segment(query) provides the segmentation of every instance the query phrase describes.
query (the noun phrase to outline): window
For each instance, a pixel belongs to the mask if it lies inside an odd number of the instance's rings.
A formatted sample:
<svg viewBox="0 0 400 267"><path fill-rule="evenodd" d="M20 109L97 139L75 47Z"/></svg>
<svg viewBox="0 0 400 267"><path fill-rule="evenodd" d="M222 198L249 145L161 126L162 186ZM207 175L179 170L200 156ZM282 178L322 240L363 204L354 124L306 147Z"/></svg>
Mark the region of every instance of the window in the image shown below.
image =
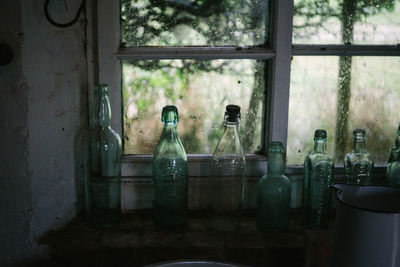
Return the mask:
<svg viewBox="0 0 400 267"><path fill-rule="evenodd" d="M265 162L265 157L257 156L264 153L266 143L271 140L286 140L290 61L291 33L277 28L291 28L290 9L292 1L244 0L223 0L217 1L205 0L161 1L141 0L135 1L123 0L120 5L111 1L98 1L98 9L99 79L110 84L113 115L113 126L124 138L125 162L136 162L147 166L150 157L158 140L162 125L159 118L163 105L176 104L180 112L179 132L189 157L189 161L207 161L207 155L212 153L222 132L221 126L226 105L232 103L239 104L242 108L241 132L243 145L250 162L248 173L259 176L265 171L265 165L260 169L258 165L260 161ZM123 170L130 176L149 176L148 168L143 167L143 173L127 165ZM272 105L268 103L283 103L278 105ZM283 22L278 24L279 17Z"/></svg>
<svg viewBox="0 0 400 267"><path fill-rule="evenodd" d="M368 147L376 155L376 163L385 163L400 117L395 109L399 95L399 57L400 0L329 0L270 0L225 0L221 1L201 0L169 0L165 1L137 0L108 1L100 0L98 6L99 81L110 83L113 115L113 126L124 138L125 162L136 162L139 168L123 167L128 176L149 176L149 159L161 129L159 118L162 106L166 104L176 104L181 112L180 134L191 161L206 165L207 156L200 156L212 152L218 139L224 106L232 101L242 105L242 134L246 137L245 148L251 162L255 159L264 161L262 169L250 166L249 171L252 175L260 175L265 169L265 158L256 156L265 153L266 144L275 139L286 144L288 165L302 165L305 155L311 151L313 144L313 131L318 128L327 128L330 153L335 155L337 165L341 165L343 156L351 149L351 130L357 127L366 128ZM204 175L202 170L193 175Z"/></svg>
<svg viewBox="0 0 400 267"><path fill-rule="evenodd" d="M400 116L396 109L400 95L399 81L400 77L400 67L399 48L400 36L396 33L400 32L400 0L357 1L343 0L328 1L310 0L295 0L294 5L293 42L293 59L291 67L291 76L288 133L288 164L302 164L305 156L312 150L313 131L318 128L325 128L328 132L328 149L335 159L336 165L342 165L345 154L351 151L352 141L352 129L363 128L367 131L367 149L372 153L376 165L386 165L389 151L393 144Z"/></svg>

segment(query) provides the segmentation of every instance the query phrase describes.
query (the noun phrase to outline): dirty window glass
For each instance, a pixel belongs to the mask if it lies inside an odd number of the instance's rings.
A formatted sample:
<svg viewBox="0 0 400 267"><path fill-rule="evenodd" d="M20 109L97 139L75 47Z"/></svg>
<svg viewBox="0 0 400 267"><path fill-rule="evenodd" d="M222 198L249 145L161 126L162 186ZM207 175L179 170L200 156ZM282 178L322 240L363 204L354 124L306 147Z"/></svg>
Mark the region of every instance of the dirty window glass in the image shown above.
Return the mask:
<svg viewBox="0 0 400 267"><path fill-rule="evenodd" d="M187 153L213 153L218 141L223 133L223 117L226 104L236 104L241 106L242 119L240 126L240 134L245 153L254 153L261 143L262 115L265 85L264 78L265 62L260 60L159 60L123 61L123 100L124 154L153 154L162 130L161 111L164 105L177 105L180 119L178 126L178 132Z"/></svg>
<svg viewBox="0 0 400 267"><path fill-rule="evenodd" d="M300 44L344 44L348 43L359 44L396 44L400 42L400 0L376 0L372 1L362 0L353 1L349 0L294 0L293 43Z"/></svg>
<svg viewBox="0 0 400 267"><path fill-rule="evenodd" d="M219 46L229 45L240 46L247 46L264 44L267 40L266 30L268 21L269 1L264 0L143 0L121 0L121 40L124 46L175 46L196 45Z"/></svg>
<svg viewBox="0 0 400 267"><path fill-rule="evenodd" d="M328 152L335 157L336 164L343 165L343 159L345 154L351 151L352 145L352 130L356 128L365 128L367 135L367 148L377 164L386 164L388 159L389 151L395 141L397 127L400 120L400 114L398 110L400 95L400 57L349 57L341 62L340 57L295 56L292 63L291 86L289 108L288 138L287 151L288 164L295 165L303 165L305 156L313 150L313 135L316 128L325 128L328 133ZM343 116L339 120L338 111L338 100L340 95L346 99L344 88L348 88L348 113L343 102L339 111ZM342 130L344 137L337 141L337 123L347 118L348 126ZM339 77L339 68L343 68L341 73L348 73ZM345 145L338 145L341 141ZM340 94L339 87L343 88Z"/></svg>

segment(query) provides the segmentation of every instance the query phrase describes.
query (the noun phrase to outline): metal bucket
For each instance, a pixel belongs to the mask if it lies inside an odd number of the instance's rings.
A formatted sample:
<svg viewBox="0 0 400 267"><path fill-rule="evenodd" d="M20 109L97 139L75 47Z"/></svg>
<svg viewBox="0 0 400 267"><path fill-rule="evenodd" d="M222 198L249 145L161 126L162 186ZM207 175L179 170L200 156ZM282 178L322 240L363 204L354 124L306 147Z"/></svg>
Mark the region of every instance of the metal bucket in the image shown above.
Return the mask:
<svg viewBox="0 0 400 267"><path fill-rule="evenodd" d="M337 209L329 260L329 267L400 267L400 189L383 186L363 186L340 184L335 184L331 186L336 189L337 203Z"/></svg>

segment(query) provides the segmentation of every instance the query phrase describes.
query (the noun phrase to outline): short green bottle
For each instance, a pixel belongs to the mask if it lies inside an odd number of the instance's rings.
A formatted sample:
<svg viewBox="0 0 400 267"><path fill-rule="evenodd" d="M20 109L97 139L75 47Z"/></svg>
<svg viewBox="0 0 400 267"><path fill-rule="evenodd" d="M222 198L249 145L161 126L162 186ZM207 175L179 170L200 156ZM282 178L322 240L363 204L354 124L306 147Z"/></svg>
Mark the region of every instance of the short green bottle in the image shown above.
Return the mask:
<svg viewBox="0 0 400 267"><path fill-rule="evenodd" d="M398 127L397 134L397 138L396 138L394 146L392 147L387 166L387 181L389 185L393 186L400 187L400 122Z"/></svg>
<svg viewBox="0 0 400 267"><path fill-rule="evenodd" d="M111 120L111 111L107 84L100 84L95 90L95 95L94 114L92 120L93 125L90 129L89 140L90 173L86 191L87 199L87 215L90 225L98 227L111 227L119 224L121 207L120 202L121 195L120 191L121 159L122 153L121 140L118 134L110 128Z"/></svg>
<svg viewBox="0 0 400 267"><path fill-rule="evenodd" d="M329 219L331 204L331 185L333 182L333 175L334 165L332 157L327 152L326 145L327 135L326 131L322 129L315 130L314 139L314 150L305 158L304 165L303 193L302 204L305 228L308 229L325 229L329 227Z"/></svg>
<svg viewBox="0 0 400 267"><path fill-rule="evenodd" d="M346 180L346 184L367 185L372 184L373 180L373 174L374 162L371 156L368 152L366 148L366 134L364 129L355 129L353 132L353 147L352 151L345 156L344 165Z"/></svg>
<svg viewBox="0 0 400 267"><path fill-rule="evenodd" d="M179 138L177 130L178 114L178 109L174 106L165 106L162 111L162 121L164 125L161 137L155 151L153 165L153 217L155 225L168 230L175 230L183 227L187 224L188 196L188 174L187 157L183 146Z"/></svg>
<svg viewBox="0 0 400 267"><path fill-rule="evenodd" d="M291 184L288 178L284 174L284 150L282 142L273 142L269 144L268 153L268 163L267 174L260 179L257 185L257 226L260 230L268 232L273 231L287 231L289 226L290 212L290 202Z"/></svg>

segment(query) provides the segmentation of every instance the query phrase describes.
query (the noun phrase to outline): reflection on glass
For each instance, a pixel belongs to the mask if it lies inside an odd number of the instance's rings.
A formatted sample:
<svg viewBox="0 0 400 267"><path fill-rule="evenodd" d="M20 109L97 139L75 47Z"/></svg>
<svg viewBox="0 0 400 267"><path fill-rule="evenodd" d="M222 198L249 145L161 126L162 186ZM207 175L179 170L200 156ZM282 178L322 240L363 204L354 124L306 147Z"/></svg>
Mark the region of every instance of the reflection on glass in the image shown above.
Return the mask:
<svg viewBox="0 0 400 267"><path fill-rule="evenodd" d="M264 97L264 70L265 62L250 60L148 60L144 61L123 61L124 154L153 154L161 133L159 129L160 111L164 105L176 105L180 112L180 119L178 130L184 147L187 153L212 153L224 130L222 124L225 106L233 103L242 107L242 117L240 131L240 136L245 153L254 153L260 144L262 124L262 105Z"/></svg>
<svg viewBox="0 0 400 267"><path fill-rule="evenodd" d="M288 143L287 148L288 164L301 165L306 155L312 151L313 143L310 137L315 129L322 128L326 129L330 137L327 145L329 151L335 152L334 158L337 164L342 166L345 154L352 150L352 131L357 128L362 128L366 130L368 138L368 149L377 164L382 164L386 163L392 143L400 117L398 110L398 100L400 96L400 57L352 57L349 105L347 116L347 125L344 136L345 147L339 151L336 146L337 124L338 115L337 108L339 81L339 57L316 57L296 56L292 61L291 87L289 107Z"/></svg>
<svg viewBox="0 0 400 267"><path fill-rule="evenodd" d="M196 45L210 45L214 46L227 45L237 45L241 46L254 45L259 45L266 42L266 32L268 20L269 0L165 0L161 1L157 0L121 0L121 33L122 43L127 46L173 46Z"/></svg>
<svg viewBox="0 0 400 267"><path fill-rule="evenodd" d="M293 42L299 44L342 44L346 43L361 44L397 44L400 40L400 6L400 1L396 0L361 1L347 0L294 0L295 8L294 14Z"/></svg>

